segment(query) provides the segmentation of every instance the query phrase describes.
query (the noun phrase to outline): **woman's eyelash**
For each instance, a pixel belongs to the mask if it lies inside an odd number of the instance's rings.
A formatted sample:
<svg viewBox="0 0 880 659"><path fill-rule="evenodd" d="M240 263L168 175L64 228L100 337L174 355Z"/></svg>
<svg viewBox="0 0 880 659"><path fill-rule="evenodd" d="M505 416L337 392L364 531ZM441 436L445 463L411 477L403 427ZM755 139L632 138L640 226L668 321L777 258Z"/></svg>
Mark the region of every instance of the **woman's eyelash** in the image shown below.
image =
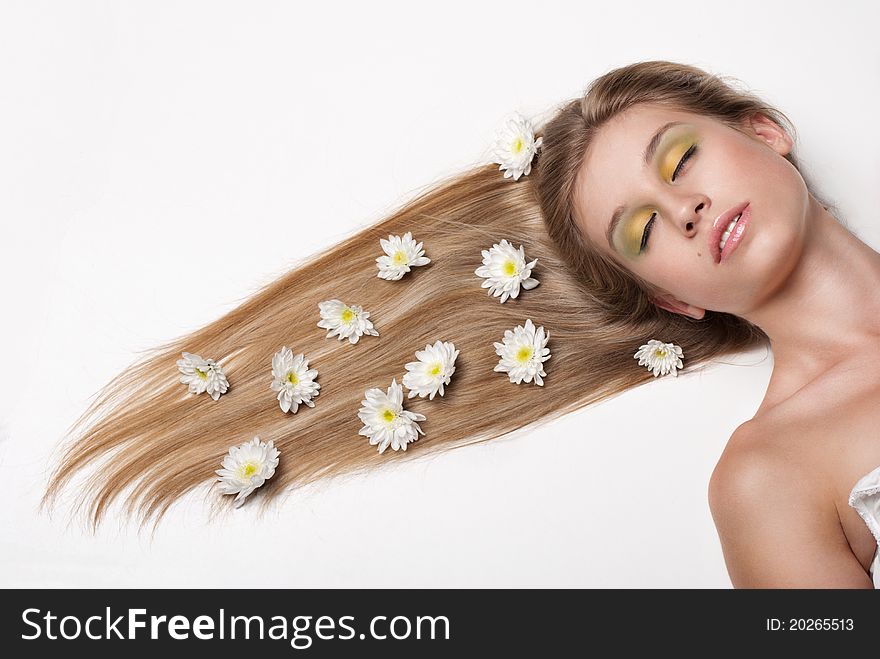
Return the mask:
<svg viewBox="0 0 880 659"><path fill-rule="evenodd" d="M694 144L685 152L672 175L672 180L675 181L675 179L680 170L687 161L697 150L697 145ZM656 212L654 212L645 227L639 251L641 253L645 248L654 223L656 218Z"/></svg>
<svg viewBox="0 0 880 659"><path fill-rule="evenodd" d="M693 144L684 154L672 175L672 180L674 181L679 171L684 164L693 154L697 148L697 144Z"/></svg>
<svg viewBox="0 0 880 659"><path fill-rule="evenodd" d="M644 250L647 243L648 237L655 221L656 216L656 212L654 212L645 227L642 238L639 250L640 254Z"/></svg>

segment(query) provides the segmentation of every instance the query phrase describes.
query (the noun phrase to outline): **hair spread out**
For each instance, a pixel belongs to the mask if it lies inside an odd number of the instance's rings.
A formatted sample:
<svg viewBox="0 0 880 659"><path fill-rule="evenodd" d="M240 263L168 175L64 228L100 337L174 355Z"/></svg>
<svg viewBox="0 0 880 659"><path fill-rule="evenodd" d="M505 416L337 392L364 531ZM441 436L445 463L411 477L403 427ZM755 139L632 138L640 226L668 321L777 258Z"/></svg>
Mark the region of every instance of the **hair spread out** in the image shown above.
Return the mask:
<svg viewBox="0 0 880 659"><path fill-rule="evenodd" d="M502 176L496 165L481 165L436 183L386 218L296 266L229 312L204 327L151 350L107 384L72 428L42 500L43 508L54 508L62 491L71 488L93 531L116 500L142 525L159 521L173 503L192 490L207 488L214 512L232 509L232 498L217 495L215 471L230 447L258 435L281 451L277 472L254 496L264 507L279 495L323 478L355 472L495 438L551 420L654 379L651 372L637 365L632 355L644 341L658 336L683 347L687 370L716 357L769 343L761 329L734 315L709 311L699 321L658 308L648 299L648 286L595 250L572 220L572 194L576 173L596 131L616 115L640 103L657 103L735 124L759 111L794 133L786 116L730 81L686 64L651 60L614 69L593 81L582 97L563 104L534 134L544 139L530 174L515 182ZM379 452L358 432L362 425L357 415L365 390L399 381L415 351L438 339L453 342L460 351L453 380L443 397L406 399L406 408L427 416L420 424L426 434L404 451ZM514 384L493 369L498 360L492 343L527 318L549 330L552 355L543 387ZM486 293L474 271L480 264L482 251L504 237L538 263L533 273L541 287L503 304ZM283 414L270 387L272 355L284 345L304 354L319 372L320 393L313 408L302 406L296 414ZM319 302L335 298L362 305L380 330L380 337L364 337L356 344L329 338L317 325ZM415 269L398 282L377 278L376 260L380 238L408 231L423 243L432 263ZM206 395L192 396L179 382L176 361L184 350L217 360L229 377L230 389L216 402ZM100 478L87 478L88 469L100 469ZM800 170L793 153L785 157Z"/></svg>

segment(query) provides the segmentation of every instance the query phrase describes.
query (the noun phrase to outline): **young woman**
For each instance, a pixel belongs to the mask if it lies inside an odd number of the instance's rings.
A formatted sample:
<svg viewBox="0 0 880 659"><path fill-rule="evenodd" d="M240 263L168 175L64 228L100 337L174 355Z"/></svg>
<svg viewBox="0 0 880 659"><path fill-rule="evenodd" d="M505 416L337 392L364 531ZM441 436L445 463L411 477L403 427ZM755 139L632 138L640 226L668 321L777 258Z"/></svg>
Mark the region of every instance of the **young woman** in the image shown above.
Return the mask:
<svg viewBox="0 0 880 659"><path fill-rule="evenodd" d="M633 68L628 78L616 73L599 82L584 102L551 122L541 170L548 166L547 154L557 146L559 161L583 156L571 187L572 227L555 230L551 214L551 233L563 239L569 234L585 240L580 252L611 261L638 281L641 291L658 307L693 321L697 332L708 317L728 314L761 328L772 344L774 367L769 387L756 415L734 432L710 480L710 503L732 581L736 586L857 587L880 583L877 513L880 508L880 405L880 374L868 358L880 335L880 255L844 228L811 192L791 156L793 143L776 113L691 72L644 64ZM855 508L848 503L856 481ZM679 336L677 330L663 329L665 335Z"/></svg>
<svg viewBox="0 0 880 659"><path fill-rule="evenodd" d="M293 270L223 317L191 335L166 343L116 378L81 418L43 500L48 506L76 473L102 459L108 479L86 481L81 499L94 526L120 497L141 520L158 519L181 494L216 481L215 471L229 447L258 435L280 451L280 461L258 494L264 505L290 486L504 435L625 391L655 377L633 361L633 352L652 338L682 347L688 369L714 358L764 343L774 350L774 372L758 413L733 434L710 480L709 500L732 582L737 587L869 587L880 584L880 447L878 439L880 375L867 358L880 332L880 255L845 229L798 169L790 123L783 114L731 82L684 64L652 60L616 69L592 82L583 97L564 104L534 135L541 140L530 169L515 177L502 176L495 164L475 167L425 192L388 218ZM452 383L441 397L407 399L407 410L425 420L408 450L377 451L362 435L358 410L366 391L399 380L413 353L438 340L450 341L459 352ZM547 330L552 355L541 387L499 376L494 340L526 319ZM479 283L479 254L503 239L524 248L538 282L502 303ZM320 395L290 415L270 388L273 360L288 345L319 373ZM380 333L355 342L329 340L316 325L319 305L335 298L368 310ZM394 281L375 276L379 240L407 232L421 242L431 262ZM217 359L231 386L219 396L189 396L178 381L176 364L184 351Z"/></svg>

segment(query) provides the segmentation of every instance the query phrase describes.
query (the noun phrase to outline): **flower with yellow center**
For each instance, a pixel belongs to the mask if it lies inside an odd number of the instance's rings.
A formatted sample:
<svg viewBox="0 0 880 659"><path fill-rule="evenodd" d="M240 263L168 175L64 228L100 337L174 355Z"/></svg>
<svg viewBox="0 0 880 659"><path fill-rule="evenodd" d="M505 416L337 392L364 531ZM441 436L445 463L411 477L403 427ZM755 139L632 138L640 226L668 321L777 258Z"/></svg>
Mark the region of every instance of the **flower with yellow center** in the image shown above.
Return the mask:
<svg viewBox="0 0 880 659"><path fill-rule="evenodd" d="M496 134L496 140L493 149L494 158L493 162L500 165L499 170L505 170L504 178L512 178L517 181L521 176L530 174L532 161L542 143L542 137L535 139L532 123L518 112L514 112L507 116Z"/></svg>
<svg viewBox="0 0 880 659"><path fill-rule="evenodd" d="M178 359L176 363L181 374L180 382L188 385L189 392L195 394L206 392L216 401L224 393L228 390L229 384L222 368L211 359L204 359L199 355L183 352L182 359Z"/></svg>
<svg viewBox="0 0 880 659"><path fill-rule="evenodd" d="M633 357L639 359L639 365L645 366L653 372L655 378L660 375L664 376L670 374L677 378L677 369L683 368L683 352L681 347L674 344L651 339L637 350Z"/></svg>
<svg viewBox="0 0 880 659"><path fill-rule="evenodd" d="M542 364L551 357L550 350L546 347L550 334L541 326L536 329L531 319L527 319L524 326L517 326L512 330L506 330L502 342L494 342L496 353L500 358L499 363L492 369L497 372L506 372L511 382L518 384L531 382L533 378L536 385L543 386L542 378L547 375Z"/></svg>
<svg viewBox="0 0 880 659"><path fill-rule="evenodd" d="M279 463L279 450L274 447L272 439L267 443L261 441L256 435L252 440L241 445L231 447L222 462L222 469L216 470L222 494L237 494L233 505L238 508L244 501L246 497L272 477Z"/></svg>
<svg viewBox="0 0 880 659"><path fill-rule="evenodd" d="M413 267L426 265L432 261L425 257L421 242L417 243L412 237L411 232L406 232L403 236L389 235L388 239L380 239L380 243L385 255L376 258L378 270L377 276L386 280L392 281L401 279Z"/></svg>
<svg viewBox="0 0 880 659"><path fill-rule="evenodd" d="M358 413L358 417L364 425L358 433L368 437L370 445L377 445L380 455L390 446L394 450L406 450L408 443L415 441L424 434L417 422L427 419L424 415L403 409L403 387L394 378L386 393L379 388L372 388L367 390Z"/></svg>
<svg viewBox="0 0 880 659"><path fill-rule="evenodd" d="M300 404L304 404L310 407L315 405L312 399L319 394L320 385L313 380L319 374L317 370L308 368L308 361L302 353L295 356L290 348L284 345L272 358L272 371L273 379L270 386L272 390L277 392L277 397L282 411L296 413Z"/></svg>
<svg viewBox="0 0 880 659"><path fill-rule="evenodd" d="M437 340L433 345L427 344L424 350L415 351L415 355L418 361L410 362L405 365L407 371L402 380L403 385L409 389L408 398L429 396L430 401L437 393L444 396L444 386L448 385L455 370L454 363L459 353L452 342L444 342Z"/></svg>
<svg viewBox="0 0 880 659"><path fill-rule="evenodd" d="M504 303L508 298L517 298L521 288L528 290L535 288L540 282L536 279L531 277L531 272L537 262L537 258L527 263L522 244L517 251L505 238L488 250L482 250L482 265L475 270L476 275L485 278L481 285L482 288L488 288L488 293L496 297L501 297L500 302Z"/></svg>
<svg viewBox="0 0 880 659"><path fill-rule="evenodd" d="M351 344L356 344L361 336L365 334L374 336L378 336L379 332L375 329L371 320L369 320L370 313L363 310L360 305L352 304L347 304L337 299L319 302L319 309L322 320L317 323L318 327L329 329L326 339L338 334L339 341L347 337Z"/></svg>

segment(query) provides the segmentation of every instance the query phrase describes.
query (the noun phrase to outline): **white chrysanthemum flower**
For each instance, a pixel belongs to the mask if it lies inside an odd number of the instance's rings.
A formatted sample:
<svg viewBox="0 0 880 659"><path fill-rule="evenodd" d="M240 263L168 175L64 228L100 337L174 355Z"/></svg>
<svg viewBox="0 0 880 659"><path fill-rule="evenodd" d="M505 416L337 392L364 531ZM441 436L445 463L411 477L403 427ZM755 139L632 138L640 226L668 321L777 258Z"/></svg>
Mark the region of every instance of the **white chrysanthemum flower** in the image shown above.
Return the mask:
<svg viewBox="0 0 880 659"><path fill-rule="evenodd" d="M682 358L683 354L682 348L672 343L666 343L653 339L640 347L633 357L639 359L639 364L644 366L653 371L654 376L671 374L673 377L677 377L676 368L683 368Z"/></svg>
<svg viewBox="0 0 880 659"><path fill-rule="evenodd" d="M494 147L494 162L500 165L499 170L505 170L504 177L518 180L520 176L530 174L532 161L538 149L542 143L542 136L535 140L532 123L518 112L513 112L506 118L496 134L496 141Z"/></svg>
<svg viewBox="0 0 880 659"><path fill-rule="evenodd" d="M442 342L438 339L433 345L427 344L424 350L416 351L415 355L418 361L406 363L405 367L408 372L404 375L402 383L410 390L408 398L416 396L423 397L428 395L430 401L438 393L444 396L444 386L448 385L455 370L454 363L459 353L452 342Z"/></svg>
<svg viewBox="0 0 880 659"><path fill-rule="evenodd" d="M379 332L374 328L373 323L369 319L369 312L364 311L360 305L352 304L346 304L337 299L333 299L318 303L322 320L316 325L329 330L326 339L338 334L339 340L347 338L351 344L356 344L363 334L378 336Z"/></svg>
<svg viewBox="0 0 880 659"><path fill-rule="evenodd" d="M206 391L215 401L228 390L229 384L225 374L220 366L211 359L204 359L199 355L183 352L182 359L177 360L178 369L183 374L180 378L180 382L188 385L189 393L198 394Z"/></svg>
<svg viewBox="0 0 880 659"><path fill-rule="evenodd" d="M223 469L216 470L223 494L238 494L233 505L238 508L247 496L273 476L279 461L278 457L280 453L273 445L272 439L267 443L261 442L257 435L250 441L236 447L231 447L222 462Z"/></svg>
<svg viewBox="0 0 880 659"><path fill-rule="evenodd" d="M305 404L310 407L316 406L311 399L319 394L320 385L313 380L319 374L317 370L308 368L308 361L302 353L295 356L290 348L285 346L273 356L272 363L273 380L271 384L271 389L277 392L277 399L283 411L296 413L300 404Z"/></svg>
<svg viewBox="0 0 880 659"><path fill-rule="evenodd" d="M527 263L522 244L517 251L506 239L502 239L500 244L494 244L490 250L482 250L483 264L475 270L475 274L486 279L482 282L481 287L489 289L488 293L496 297L501 297L500 303L504 303L508 298L517 298L521 287L527 290L533 289L539 284L539 280L531 277L531 271L537 262L537 258Z"/></svg>
<svg viewBox="0 0 880 659"><path fill-rule="evenodd" d="M412 237L411 232L406 232L403 236L389 235L388 239L380 239L380 243L386 255L376 258L378 270L377 276L390 281L401 279L405 273L410 272L411 267L427 265L431 260L423 255L422 242L417 243Z"/></svg>
<svg viewBox="0 0 880 659"><path fill-rule="evenodd" d="M368 436L370 445L379 445L378 452L383 453L390 445L393 450L406 450L407 444L417 440L419 434L425 435L416 421L423 421L427 418L421 414L403 410L403 388L394 378L386 393L379 388L372 388L366 391L358 416L365 426L359 431L360 435Z"/></svg>
<svg viewBox="0 0 880 659"><path fill-rule="evenodd" d="M507 372L511 382L518 384L534 380L535 384L543 386L542 377L546 376L542 363L551 357L549 348L545 347L549 339L549 332L545 332L543 326L536 329L531 320L527 319L524 326L517 326L512 330L506 330L504 334L503 343L495 342L496 354L502 357L493 370L499 372Z"/></svg>

